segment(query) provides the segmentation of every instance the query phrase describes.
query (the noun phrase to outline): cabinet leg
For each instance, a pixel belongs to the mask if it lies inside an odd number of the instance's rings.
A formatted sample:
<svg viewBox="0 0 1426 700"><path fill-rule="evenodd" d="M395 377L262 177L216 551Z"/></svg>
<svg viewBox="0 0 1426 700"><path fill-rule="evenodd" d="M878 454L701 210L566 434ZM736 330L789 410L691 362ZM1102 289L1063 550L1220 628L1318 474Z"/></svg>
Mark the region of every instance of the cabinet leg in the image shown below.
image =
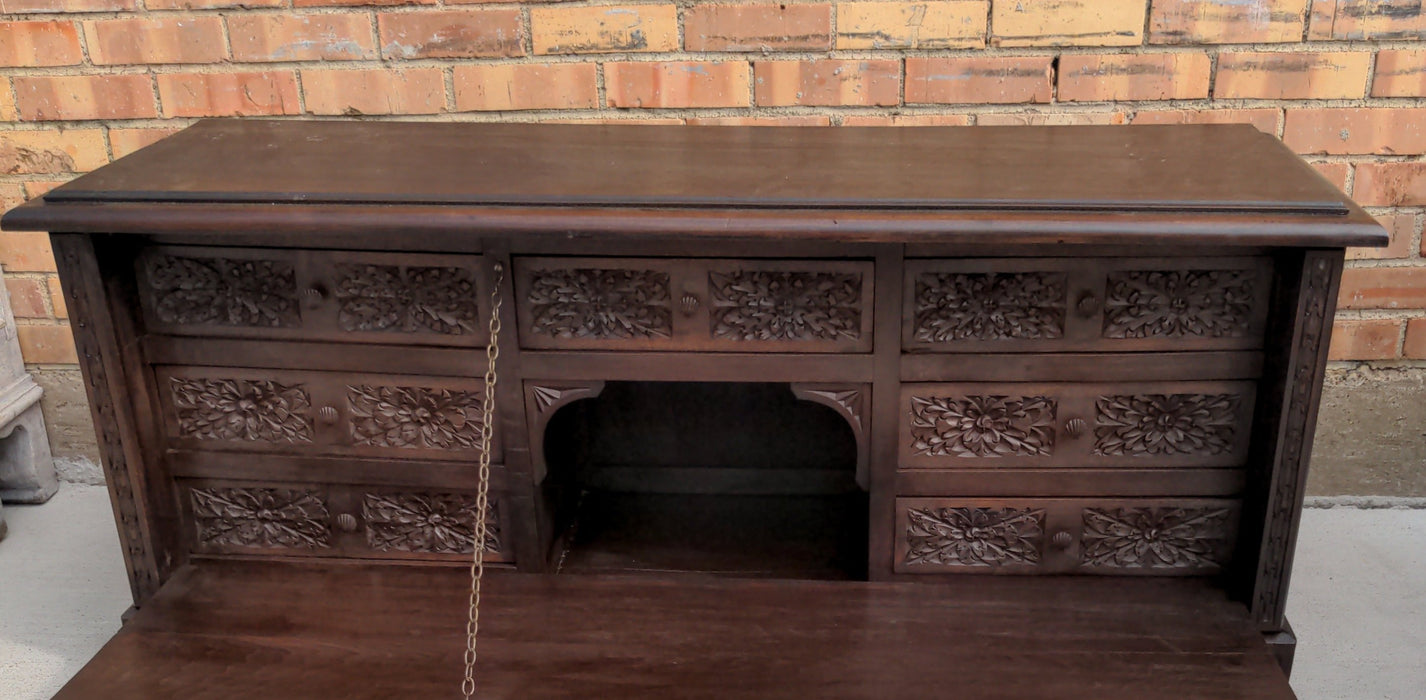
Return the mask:
<svg viewBox="0 0 1426 700"><path fill-rule="evenodd" d="M1264 633L1265 640L1278 662L1284 673L1290 678L1297 644L1295 633L1286 619L1284 619L1282 630L1276 632Z"/></svg>

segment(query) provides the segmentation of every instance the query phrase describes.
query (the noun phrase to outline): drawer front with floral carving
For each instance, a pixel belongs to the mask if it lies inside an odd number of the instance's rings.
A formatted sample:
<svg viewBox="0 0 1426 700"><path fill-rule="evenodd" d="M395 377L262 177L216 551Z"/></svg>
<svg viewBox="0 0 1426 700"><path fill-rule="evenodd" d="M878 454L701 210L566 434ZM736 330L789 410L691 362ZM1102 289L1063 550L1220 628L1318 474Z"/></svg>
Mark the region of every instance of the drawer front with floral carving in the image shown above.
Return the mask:
<svg viewBox="0 0 1426 700"><path fill-rule="evenodd" d="M1254 382L1216 381L1212 382L1151 382L1095 384L1013 383L903 384L901 401L900 460L902 468L1096 467L1239 467L1245 463L1255 394Z"/></svg>
<svg viewBox="0 0 1426 700"><path fill-rule="evenodd" d="M903 346L908 350L928 352L986 352L1131 351L1256 349L1262 346L1268 297L1273 280L1269 258L1172 258L1087 258L908 260L904 296Z"/></svg>
<svg viewBox="0 0 1426 700"><path fill-rule="evenodd" d="M485 344L488 305L479 270L480 256L305 250L158 246L144 250L138 261L138 285L146 325L153 331L165 334L465 346Z"/></svg>
<svg viewBox="0 0 1426 700"><path fill-rule="evenodd" d="M1074 573L1112 575L1207 575L1217 573L1231 561L1241 506L1235 499L986 499L946 497L942 498L899 498L896 505L895 570L899 573L984 573L1027 574Z"/></svg>
<svg viewBox="0 0 1426 700"><path fill-rule="evenodd" d="M464 560L474 551L477 495L471 492L340 485L181 480L179 507L187 520L186 534L195 553L405 559ZM492 495L484 541L487 561L509 561L504 549L498 499Z"/></svg>
<svg viewBox="0 0 1426 700"><path fill-rule="evenodd" d="M871 262L695 259L581 258L517 258L514 263L520 341L524 347L543 349L589 349L790 352L871 352L873 276Z"/></svg>
<svg viewBox="0 0 1426 700"><path fill-rule="evenodd" d="M221 368L157 367L156 376L170 447L198 450L235 450L317 455L448 460L475 460L479 454L484 381L477 379L375 374ZM497 432L491 456L498 461L500 452Z"/></svg>

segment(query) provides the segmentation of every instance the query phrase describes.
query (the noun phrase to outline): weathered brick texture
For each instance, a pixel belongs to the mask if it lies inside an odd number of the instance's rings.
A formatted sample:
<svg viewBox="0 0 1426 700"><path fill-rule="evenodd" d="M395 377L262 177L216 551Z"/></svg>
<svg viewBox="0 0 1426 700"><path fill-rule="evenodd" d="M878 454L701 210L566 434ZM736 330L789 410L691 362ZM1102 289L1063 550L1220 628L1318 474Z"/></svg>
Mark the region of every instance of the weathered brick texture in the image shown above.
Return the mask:
<svg viewBox="0 0 1426 700"><path fill-rule="evenodd" d="M1426 13L1416 0L699 0L0 0L0 201L9 206L141 148L202 117L324 118L391 115L443 120L786 126L900 126L1245 123L1278 137L1381 220L1393 237L1384 249L1349 251L1333 360L1426 362L1426 42ZM0 231L0 263L8 274L29 361L68 363L73 351L45 234Z"/></svg>

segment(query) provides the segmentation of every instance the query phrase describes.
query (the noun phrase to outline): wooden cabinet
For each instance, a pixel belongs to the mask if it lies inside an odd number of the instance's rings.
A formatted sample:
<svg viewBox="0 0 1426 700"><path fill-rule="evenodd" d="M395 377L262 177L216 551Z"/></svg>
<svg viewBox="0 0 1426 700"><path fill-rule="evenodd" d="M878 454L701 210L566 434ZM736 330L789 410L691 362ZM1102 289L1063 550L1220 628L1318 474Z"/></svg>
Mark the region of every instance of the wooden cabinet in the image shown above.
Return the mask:
<svg viewBox="0 0 1426 700"><path fill-rule="evenodd" d="M50 230L138 614L61 697L243 696L303 692L318 673L326 696L408 696L459 666L467 604L482 430L492 430L490 536L480 545L499 566L481 611L480 673L493 697L650 695L921 697L961 687L992 697L1291 697L1274 659L1290 659L1292 639L1283 612L1344 248L1387 242L1374 220L1269 136L1247 126L854 129L232 121L204 123L60 187L5 215L5 230Z"/></svg>

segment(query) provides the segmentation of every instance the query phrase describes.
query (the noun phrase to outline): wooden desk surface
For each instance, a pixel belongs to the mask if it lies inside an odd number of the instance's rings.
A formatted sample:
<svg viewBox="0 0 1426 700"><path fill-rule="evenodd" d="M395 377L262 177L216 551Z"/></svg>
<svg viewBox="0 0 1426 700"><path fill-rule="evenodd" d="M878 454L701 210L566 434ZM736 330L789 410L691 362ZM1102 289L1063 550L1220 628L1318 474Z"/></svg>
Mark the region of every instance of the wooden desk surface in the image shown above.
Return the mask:
<svg viewBox="0 0 1426 700"><path fill-rule="evenodd" d="M481 698L999 698L1266 699L1295 697L1244 610L1202 580L1050 579L1007 578L987 587L983 578L937 585L723 579L703 577L536 576L499 572L488 577L482 610L478 694ZM428 698L455 695L460 683L467 573L451 568L301 565L228 561L198 563L180 572L57 696L58 700L152 698Z"/></svg>

